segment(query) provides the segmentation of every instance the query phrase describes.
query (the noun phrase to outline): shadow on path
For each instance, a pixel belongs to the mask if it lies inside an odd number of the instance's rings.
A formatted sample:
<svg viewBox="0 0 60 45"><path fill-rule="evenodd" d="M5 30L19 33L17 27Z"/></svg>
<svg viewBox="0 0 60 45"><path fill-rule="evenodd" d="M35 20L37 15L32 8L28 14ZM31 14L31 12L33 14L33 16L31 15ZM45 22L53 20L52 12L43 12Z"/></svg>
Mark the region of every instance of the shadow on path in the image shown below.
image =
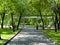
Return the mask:
<svg viewBox="0 0 60 45"><path fill-rule="evenodd" d="M55 45L55 43L51 41L46 37L48 36L46 36L41 32L40 32L33 28L26 28L24 29L15 37L6 45Z"/></svg>

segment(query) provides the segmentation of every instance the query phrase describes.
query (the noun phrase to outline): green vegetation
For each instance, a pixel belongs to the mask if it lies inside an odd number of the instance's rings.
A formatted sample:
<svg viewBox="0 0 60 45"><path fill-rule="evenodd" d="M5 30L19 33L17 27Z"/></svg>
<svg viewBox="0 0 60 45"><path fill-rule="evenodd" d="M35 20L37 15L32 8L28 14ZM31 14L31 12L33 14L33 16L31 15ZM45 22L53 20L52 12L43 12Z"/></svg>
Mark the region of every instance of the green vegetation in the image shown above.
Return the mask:
<svg viewBox="0 0 60 45"><path fill-rule="evenodd" d="M33 15L33 16L40 16L41 17L41 19L40 18L38 22L40 21L40 25L42 23L43 29L44 29L44 26L46 26L46 23L47 25L52 25L53 24L55 28L55 32L57 32L58 29L60 29L60 26L59 25L60 25L60 0L4 0L4 1L3 0L0 0L0 22L2 23L0 25L1 25L1 28L5 28L3 27L5 24L7 26L11 25L13 27L13 32L15 29L14 25L16 25L16 28L19 29L20 23L23 23L21 21L22 18L21 18L22 16L26 16L27 15L27 16ZM47 16L51 15L52 16L52 18L47 18ZM33 23L34 24L34 18L31 23ZM28 21L26 20L27 22L31 20L29 18ZM46 17L43 17L44 15L46 15ZM52 22L50 21L48 21L52 19ZM51 23L48 22L51 22ZM17 6L17 5L19 5ZM6 18L6 17L8 17ZM48 19L46 20L46 19ZM8 20L10 20L8 21ZM53 23L51 24L51 23ZM53 18L53 19L52 18ZM46 22L45 22L46 21ZM6 24L7 23L7 24Z"/></svg>
<svg viewBox="0 0 60 45"><path fill-rule="evenodd" d="M60 44L60 30L59 30L56 32L53 31L55 30L44 30L41 32L43 32L47 35L53 40L59 44Z"/></svg>
<svg viewBox="0 0 60 45"><path fill-rule="evenodd" d="M0 45L7 41L9 39L13 37L18 31L17 29L14 33L12 30L13 29L0 29L1 38L2 38L0 41Z"/></svg>
<svg viewBox="0 0 60 45"><path fill-rule="evenodd" d="M0 30L0 41L2 36L2 41L1 42L5 41L3 39L9 38L10 34L11 36L15 34L14 32L17 29L18 30L22 26L23 27L24 26L23 23L25 23L25 24L29 24L27 25L28 28L28 25L32 24L31 25L34 25L35 26L36 25L37 28L39 26L39 27L42 27L42 29L45 29L46 28L50 29L50 28L54 28L56 33L54 33L53 29L52 31L50 31L50 32L52 32L51 34L58 34L58 32L60 32L60 31L57 32L57 30L60 30L60 0L0 0L0 28L2 29ZM32 18L27 18L27 19L26 18L21 18L25 16L27 17L27 16L36 16L41 18L34 18L33 20ZM9 27L13 29L13 32L10 29L4 29L4 28L9 28ZM5 30L8 30L8 31L5 31ZM46 32L49 32L49 31L46 31ZM26 20L24 21L24 19ZM53 37L53 36L50 36ZM59 37L56 37L59 38ZM59 42L59 41L56 41ZM38 22L36 23L36 22ZM8 35L6 36L6 35ZM37 20L37 21L36 20ZM23 26L22 25L23 25ZM30 26L31 27L31 26ZM10 31L11 31L11 32ZM59 33L60 34L60 33ZM5 35L5 36L4 36ZM58 35L57 35L58 36ZM55 38L54 38L55 39ZM58 40L58 39L57 40Z"/></svg>

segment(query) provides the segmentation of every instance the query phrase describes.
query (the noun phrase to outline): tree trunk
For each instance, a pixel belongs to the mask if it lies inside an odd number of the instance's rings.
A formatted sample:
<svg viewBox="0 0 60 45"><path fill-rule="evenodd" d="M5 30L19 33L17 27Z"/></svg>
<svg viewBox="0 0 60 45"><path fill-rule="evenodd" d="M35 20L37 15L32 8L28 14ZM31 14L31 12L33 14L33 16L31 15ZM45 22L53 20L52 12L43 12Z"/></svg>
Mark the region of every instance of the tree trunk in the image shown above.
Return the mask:
<svg viewBox="0 0 60 45"><path fill-rule="evenodd" d="M60 14L59 16L59 30L60 28Z"/></svg>
<svg viewBox="0 0 60 45"><path fill-rule="evenodd" d="M3 29L4 22L5 12L4 12L2 16L2 20L1 27Z"/></svg>
<svg viewBox="0 0 60 45"><path fill-rule="evenodd" d="M40 13L40 14L43 25L42 29L43 28L44 31L44 22L41 14L41 10Z"/></svg>
<svg viewBox="0 0 60 45"><path fill-rule="evenodd" d="M60 29L60 12L59 14L58 18L59 16L58 25L58 29Z"/></svg>
<svg viewBox="0 0 60 45"><path fill-rule="evenodd" d="M38 30L38 23L36 26L36 30Z"/></svg>
<svg viewBox="0 0 60 45"><path fill-rule="evenodd" d="M19 17L17 28L18 31L19 28L20 21L21 19L21 14Z"/></svg>
<svg viewBox="0 0 60 45"><path fill-rule="evenodd" d="M59 19L58 22L58 29L59 31L59 27L60 23L59 25Z"/></svg>
<svg viewBox="0 0 60 45"><path fill-rule="evenodd" d="M2 38L1 37L1 33L0 36L0 41Z"/></svg>
<svg viewBox="0 0 60 45"><path fill-rule="evenodd" d="M55 32L57 32L58 26L58 20L57 15L56 13L55 20Z"/></svg>
<svg viewBox="0 0 60 45"><path fill-rule="evenodd" d="M55 23L55 32L57 32L56 21Z"/></svg>
<svg viewBox="0 0 60 45"><path fill-rule="evenodd" d="M13 32L15 32L15 25L13 19L13 13L11 13L11 17L12 23Z"/></svg>
<svg viewBox="0 0 60 45"><path fill-rule="evenodd" d="M58 11L58 29L60 29L60 5L57 5Z"/></svg>
<svg viewBox="0 0 60 45"><path fill-rule="evenodd" d="M58 26L58 19L57 12L56 11L58 10L53 10L53 11L55 14L55 32L57 32Z"/></svg>

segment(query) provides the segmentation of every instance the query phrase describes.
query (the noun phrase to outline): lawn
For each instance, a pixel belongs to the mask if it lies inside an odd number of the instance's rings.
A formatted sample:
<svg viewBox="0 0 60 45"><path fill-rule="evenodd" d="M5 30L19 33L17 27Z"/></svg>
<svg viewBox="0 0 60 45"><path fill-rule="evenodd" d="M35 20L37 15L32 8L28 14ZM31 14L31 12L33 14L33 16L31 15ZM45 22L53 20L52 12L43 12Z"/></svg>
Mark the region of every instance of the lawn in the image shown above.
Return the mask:
<svg viewBox="0 0 60 45"><path fill-rule="evenodd" d="M42 30L42 32L43 32L47 35L53 40L59 44L60 45L60 30L59 30L56 32L53 31L55 30Z"/></svg>
<svg viewBox="0 0 60 45"><path fill-rule="evenodd" d="M17 29L14 33L12 30L13 29L0 29L1 38L2 38L0 41L0 45L7 41L9 39L13 37L18 31Z"/></svg>

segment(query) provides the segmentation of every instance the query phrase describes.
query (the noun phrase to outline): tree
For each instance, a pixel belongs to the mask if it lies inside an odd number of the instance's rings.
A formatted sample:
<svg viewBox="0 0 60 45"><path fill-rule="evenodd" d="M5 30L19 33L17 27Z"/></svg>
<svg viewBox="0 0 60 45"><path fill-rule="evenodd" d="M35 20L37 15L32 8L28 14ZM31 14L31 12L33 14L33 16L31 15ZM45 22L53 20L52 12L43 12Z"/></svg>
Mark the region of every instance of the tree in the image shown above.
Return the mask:
<svg viewBox="0 0 60 45"><path fill-rule="evenodd" d="M31 0L30 3L34 8L34 10L35 8L37 12L38 11L41 18L41 20L43 24L43 30L44 28L44 23L42 15L42 12L48 7L49 7L50 4L49 4L47 0Z"/></svg>
<svg viewBox="0 0 60 45"><path fill-rule="evenodd" d="M15 7L16 13L20 14L19 15L18 24L17 25L17 29L19 29L19 26L21 18L24 12L25 8L24 6L26 5L20 0L16 1L18 0L14 0L11 2L13 2ZM18 5L18 6L17 7L17 5ZM18 9L19 9L19 10L18 11Z"/></svg>

